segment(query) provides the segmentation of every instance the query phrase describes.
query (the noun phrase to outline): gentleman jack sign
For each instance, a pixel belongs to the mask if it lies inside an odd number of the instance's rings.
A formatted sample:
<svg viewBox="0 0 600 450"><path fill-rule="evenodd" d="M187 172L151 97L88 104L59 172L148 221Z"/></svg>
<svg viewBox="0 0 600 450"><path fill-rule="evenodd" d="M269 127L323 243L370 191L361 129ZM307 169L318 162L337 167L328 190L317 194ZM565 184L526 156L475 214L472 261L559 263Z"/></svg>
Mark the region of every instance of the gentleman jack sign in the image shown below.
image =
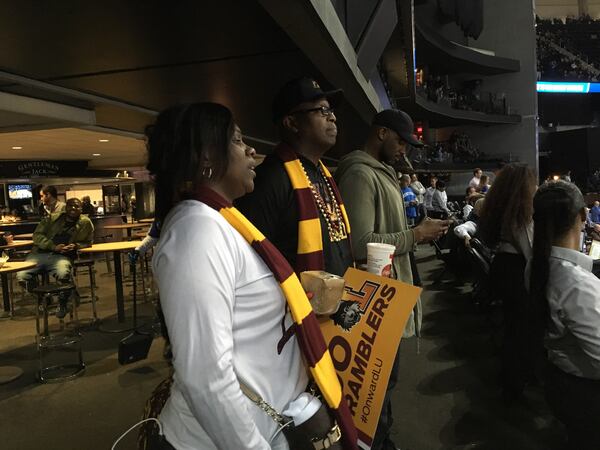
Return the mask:
<svg viewBox="0 0 600 450"><path fill-rule="evenodd" d="M346 285L345 292L338 310L333 315L321 317L321 328L330 351L335 368L342 384L343 394L348 404L358 431L360 447L370 449L377 426L392 366L404 328L422 289L389 278L385 278L349 267L344 276Z"/></svg>

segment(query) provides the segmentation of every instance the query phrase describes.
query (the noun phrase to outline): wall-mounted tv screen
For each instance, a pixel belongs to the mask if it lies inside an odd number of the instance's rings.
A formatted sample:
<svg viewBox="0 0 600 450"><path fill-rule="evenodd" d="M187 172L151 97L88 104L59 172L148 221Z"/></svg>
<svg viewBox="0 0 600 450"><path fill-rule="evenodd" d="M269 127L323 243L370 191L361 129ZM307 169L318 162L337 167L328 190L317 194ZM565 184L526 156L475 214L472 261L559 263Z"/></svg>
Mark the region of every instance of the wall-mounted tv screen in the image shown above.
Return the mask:
<svg viewBox="0 0 600 450"><path fill-rule="evenodd" d="M25 184L10 184L6 187L8 187L8 191L9 199L28 199L32 198L32 189L31 185Z"/></svg>

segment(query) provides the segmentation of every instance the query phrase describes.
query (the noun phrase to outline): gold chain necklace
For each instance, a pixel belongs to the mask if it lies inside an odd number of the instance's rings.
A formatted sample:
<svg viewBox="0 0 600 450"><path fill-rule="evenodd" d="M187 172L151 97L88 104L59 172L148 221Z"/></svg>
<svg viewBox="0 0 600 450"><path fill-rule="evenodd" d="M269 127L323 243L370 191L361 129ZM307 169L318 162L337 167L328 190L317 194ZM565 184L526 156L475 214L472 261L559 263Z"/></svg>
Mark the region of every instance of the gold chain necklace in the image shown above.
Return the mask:
<svg viewBox="0 0 600 450"><path fill-rule="evenodd" d="M311 181L302 163L300 162L303 171L308 181L309 186L316 204L327 225L330 242L338 242L347 238L346 228L340 208L327 176L323 173L320 167L318 169L325 183L326 188L328 192L331 203L326 202L316 186Z"/></svg>

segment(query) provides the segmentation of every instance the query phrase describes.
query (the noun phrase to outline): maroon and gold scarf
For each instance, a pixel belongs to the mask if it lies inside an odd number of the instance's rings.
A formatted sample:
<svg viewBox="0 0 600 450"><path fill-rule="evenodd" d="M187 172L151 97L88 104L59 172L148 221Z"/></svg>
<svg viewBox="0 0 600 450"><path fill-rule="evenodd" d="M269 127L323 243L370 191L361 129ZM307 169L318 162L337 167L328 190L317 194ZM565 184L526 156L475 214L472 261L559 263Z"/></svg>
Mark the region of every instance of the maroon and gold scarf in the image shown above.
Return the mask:
<svg viewBox="0 0 600 450"><path fill-rule="evenodd" d="M321 224L319 217L319 212L310 188L310 182L296 153L286 144L282 143L275 150L276 155L283 161L285 169L293 188L298 207L298 240L296 264L294 268L297 273L310 270L325 270ZM348 242L350 246L350 226L346 211L337 187L328 169L319 161L320 168L330 184L341 211L346 229Z"/></svg>
<svg viewBox="0 0 600 450"><path fill-rule="evenodd" d="M358 450L357 443L357 433L347 404L343 397L341 387L317 319L315 314L295 272L283 256L270 241L229 202L215 192L207 188L200 188L194 198L217 210L227 221L253 248L269 268L280 285L295 324L295 330L299 345L309 367L310 373L317 384L326 402L333 414L342 432L342 442L344 450Z"/></svg>

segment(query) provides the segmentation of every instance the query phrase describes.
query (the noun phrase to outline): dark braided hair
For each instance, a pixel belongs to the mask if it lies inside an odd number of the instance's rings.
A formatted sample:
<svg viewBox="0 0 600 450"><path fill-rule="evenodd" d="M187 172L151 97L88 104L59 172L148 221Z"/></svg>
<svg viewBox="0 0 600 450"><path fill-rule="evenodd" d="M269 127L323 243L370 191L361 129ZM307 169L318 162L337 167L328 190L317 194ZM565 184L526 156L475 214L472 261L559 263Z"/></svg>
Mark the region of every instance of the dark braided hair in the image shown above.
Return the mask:
<svg viewBox="0 0 600 450"><path fill-rule="evenodd" d="M179 201L188 197L201 183L207 179L208 171L202 169L211 166L211 180L219 180L227 171L229 155L229 146L234 130L233 116L229 109L220 104L205 102L173 106L161 112L154 123L146 128L148 159L147 168L154 179L155 187L156 218L161 224L169 212Z"/></svg>
<svg viewBox="0 0 600 450"><path fill-rule="evenodd" d="M534 229L533 254L531 263L530 286L531 298L536 335L539 341L543 337L549 316L549 310L546 293L549 276L549 262L552 245L558 239L565 236L573 226L575 222L580 219L585 207L585 202L582 194L574 184L560 180L546 183L539 188L533 200L534 215L533 213Z"/></svg>

